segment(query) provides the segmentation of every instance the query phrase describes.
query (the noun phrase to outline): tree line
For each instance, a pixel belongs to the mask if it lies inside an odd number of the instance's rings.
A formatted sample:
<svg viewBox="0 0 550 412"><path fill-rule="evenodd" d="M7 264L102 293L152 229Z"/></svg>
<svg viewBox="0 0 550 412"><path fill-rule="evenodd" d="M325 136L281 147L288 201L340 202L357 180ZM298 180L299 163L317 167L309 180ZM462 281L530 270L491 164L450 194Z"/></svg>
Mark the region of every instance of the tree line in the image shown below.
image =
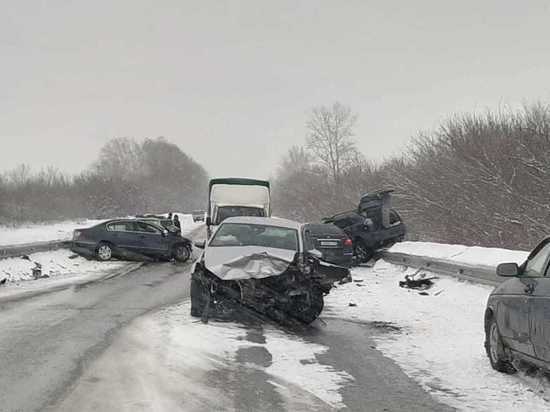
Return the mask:
<svg viewBox="0 0 550 412"><path fill-rule="evenodd" d="M0 175L0 224L12 224L22 222L43 221L90 217L103 218L118 216L133 215L146 212L203 209L206 202L208 175L204 168L181 150L178 146L163 138L149 139L139 142L131 138L115 138L106 143L93 165L79 175L69 176L54 168L48 168L34 173L29 166L23 165Z"/></svg>
<svg viewBox="0 0 550 412"><path fill-rule="evenodd" d="M530 249L550 231L550 107L541 103L528 106L519 111L457 115L444 122L438 129L417 135L402 155L378 163L368 162L357 148L353 130L357 118L348 107L337 103L331 106L314 108L306 125L308 133L303 146L294 147L285 155L275 176L274 193L274 205L276 215L302 220L316 221L325 216L355 208L362 193L384 188L394 189L394 203L408 227L411 239L486 246Z"/></svg>

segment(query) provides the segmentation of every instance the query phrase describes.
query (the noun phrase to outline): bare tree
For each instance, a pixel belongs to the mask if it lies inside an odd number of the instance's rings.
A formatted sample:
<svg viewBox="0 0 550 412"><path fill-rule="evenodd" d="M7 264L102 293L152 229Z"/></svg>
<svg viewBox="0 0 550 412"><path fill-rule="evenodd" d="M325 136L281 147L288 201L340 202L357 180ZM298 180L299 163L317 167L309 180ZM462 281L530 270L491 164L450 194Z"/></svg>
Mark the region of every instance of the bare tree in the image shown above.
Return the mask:
<svg viewBox="0 0 550 412"><path fill-rule="evenodd" d="M340 183L343 173L356 162L360 154L353 139L354 134L353 129L356 123L357 115L353 113L349 107L336 102L330 107L323 106L317 107L312 110L311 117L307 124L308 133L306 141L307 147L315 157L327 170L334 183L336 184Z"/></svg>

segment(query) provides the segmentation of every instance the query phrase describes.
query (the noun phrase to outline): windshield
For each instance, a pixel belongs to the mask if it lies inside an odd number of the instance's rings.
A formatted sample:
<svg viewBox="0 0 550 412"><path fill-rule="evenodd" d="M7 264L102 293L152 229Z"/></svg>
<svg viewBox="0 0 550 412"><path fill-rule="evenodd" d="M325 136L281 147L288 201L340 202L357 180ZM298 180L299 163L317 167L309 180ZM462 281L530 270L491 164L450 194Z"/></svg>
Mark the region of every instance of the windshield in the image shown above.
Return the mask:
<svg viewBox="0 0 550 412"><path fill-rule="evenodd" d="M265 213L263 209L255 207L235 206L223 206L218 208L217 213L217 224L221 223L226 219L230 217L244 216L261 217L265 217Z"/></svg>
<svg viewBox="0 0 550 412"><path fill-rule="evenodd" d="M254 224L224 223L216 233L209 245L214 247L221 246L255 246L275 248L298 251L298 235L297 230L288 228Z"/></svg>

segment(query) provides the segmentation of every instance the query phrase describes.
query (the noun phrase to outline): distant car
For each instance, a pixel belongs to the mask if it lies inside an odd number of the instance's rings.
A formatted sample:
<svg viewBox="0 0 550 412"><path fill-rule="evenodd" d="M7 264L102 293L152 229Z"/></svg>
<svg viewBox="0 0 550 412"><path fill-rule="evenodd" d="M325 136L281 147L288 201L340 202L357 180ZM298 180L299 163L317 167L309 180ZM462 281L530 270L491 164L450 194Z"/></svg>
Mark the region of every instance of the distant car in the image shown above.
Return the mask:
<svg viewBox="0 0 550 412"><path fill-rule="evenodd" d="M334 281L349 276L349 268L324 263L321 252L313 249L309 250L304 243L304 226L300 223L283 219L241 216L227 218L219 226L207 243L197 241L196 246L205 249L195 266L191 279L191 316L204 317L210 316L227 318L232 312L231 308L237 303L280 322L291 319L304 323L310 323L318 317L323 308L324 301L323 296L331 290Z"/></svg>
<svg viewBox="0 0 550 412"><path fill-rule="evenodd" d="M305 243L308 250L316 249L322 252L323 260L327 262L346 267L351 267L353 256L353 242L342 229L332 224L308 223L303 226Z"/></svg>
<svg viewBox="0 0 550 412"><path fill-rule="evenodd" d="M376 219L369 217L363 213L359 213L355 211L351 211L338 214L324 220L324 222L333 224L342 229L352 241L354 246L354 253L357 263L363 263L368 261L373 257L376 250L380 248L403 240L406 233L406 228L396 210L391 209L389 212L389 224L386 228Z"/></svg>
<svg viewBox="0 0 550 412"><path fill-rule="evenodd" d="M196 222L200 222L198 221L204 222L205 220L205 211L200 211L200 210L198 211L193 211L192 213L193 221Z"/></svg>
<svg viewBox="0 0 550 412"><path fill-rule="evenodd" d="M174 223L171 219L164 217L143 217L138 220L153 223L161 226L171 232L178 233L182 232L181 231Z"/></svg>
<svg viewBox="0 0 550 412"><path fill-rule="evenodd" d="M495 370L506 373L513 373L517 370L516 365L521 361L541 368L550 372L550 237L540 243L529 255L526 261L520 267L515 263L504 263L497 266L497 275L510 278L494 289L488 299L485 315L485 346L491 365Z"/></svg>
<svg viewBox="0 0 550 412"><path fill-rule="evenodd" d="M363 194L356 209L349 211L336 214L334 216L323 219L323 223L332 223L346 232L353 242L355 263L359 264L369 261L374 255L376 250L394 243L403 240L406 234L406 227L397 211L392 208L392 194L393 190L380 190Z"/></svg>
<svg viewBox="0 0 550 412"><path fill-rule="evenodd" d="M182 237L181 233L168 230L155 222L137 219L121 219L104 222L90 228L74 230L71 249L78 253L91 254L101 261L107 261L114 257L131 257L143 255L153 258L169 259L173 258L181 262L185 262L190 258L192 251L192 243L189 239Z"/></svg>

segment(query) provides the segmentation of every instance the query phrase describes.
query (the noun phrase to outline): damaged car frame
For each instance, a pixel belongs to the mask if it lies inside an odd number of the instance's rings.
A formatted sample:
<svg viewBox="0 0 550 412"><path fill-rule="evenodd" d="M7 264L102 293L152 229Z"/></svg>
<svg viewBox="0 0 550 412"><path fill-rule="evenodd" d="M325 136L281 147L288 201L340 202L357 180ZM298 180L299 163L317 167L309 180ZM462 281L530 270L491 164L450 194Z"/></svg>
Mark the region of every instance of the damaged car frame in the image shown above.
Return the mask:
<svg viewBox="0 0 550 412"><path fill-rule="evenodd" d="M210 317L221 319L232 319L237 309L244 307L283 324L292 324L296 322L308 324L314 321L322 311L324 304L324 296L331 290L334 282L349 276L349 269L323 261L321 252L315 249L307 250L307 234L302 224L284 219L256 217L233 217L225 220L217 229L208 242L196 242L196 247L205 248L200 258L195 264L191 279L191 315L206 320Z"/></svg>

